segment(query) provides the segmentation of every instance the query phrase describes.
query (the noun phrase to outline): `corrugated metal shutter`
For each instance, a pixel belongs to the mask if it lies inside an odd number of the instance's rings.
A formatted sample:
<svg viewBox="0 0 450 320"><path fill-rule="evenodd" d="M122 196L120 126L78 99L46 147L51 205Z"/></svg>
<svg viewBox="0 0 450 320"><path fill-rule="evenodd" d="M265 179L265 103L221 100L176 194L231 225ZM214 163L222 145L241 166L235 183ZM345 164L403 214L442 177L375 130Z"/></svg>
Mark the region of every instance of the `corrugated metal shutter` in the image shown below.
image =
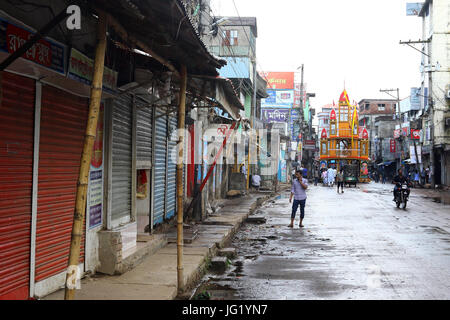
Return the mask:
<svg viewBox="0 0 450 320"><path fill-rule="evenodd" d="M35 84L34 80L15 75L7 72L3 72L2 87L2 97L0 111L0 299L27 299L29 294L30 254L31 220L32 186L34 118Z"/></svg>
<svg viewBox="0 0 450 320"><path fill-rule="evenodd" d="M177 138L175 134L177 127L177 115L169 115L169 130L168 139L169 155L167 171L167 178L166 201L167 205L166 210L166 214L165 218L169 219L174 216L175 212L176 204L176 171L177 147ZM174 135L171 134L174 133Z"/></svg>
<svg viewBox="0 0 450 320"><path fill-rule="evenodd" d="M154 167L154 189L153 222L154 225L162 223L164 219L165 209L166 174L166 159L167 143L166 145L167 137L167 116L163 115L165 110L161 111L157 109L156 114L155 138Z"/></svg>
<svg viewBox="0 0 450 320"><path fill-rule="evenodd" d="M149 107L138 99L136 100L137 114L136 142L137 144L136 148L137 158L138 163L151 163L152 155L152 116L153 108Z"/></svg>
<svg viewBox="0 0 450 320"><path fill-rule="evenodd" d="M44 85L42 95L39 165L38 200L36 251L36 281L40 281L63 271L67 268L70 245L78 177L88 113L88 99L75 96L56 88ZM84 245L82 245L80 256L80 262L84 261Z"/></svg>
<svg viewBox="0 0 450 320"><path fill-rule="evenodd" d="M129 95L123 95L114 100L114 104L112 118L113 121L112 130L112 205L111 212L112 220L116 220L131 215L132 158L132 97Z"/></svg>

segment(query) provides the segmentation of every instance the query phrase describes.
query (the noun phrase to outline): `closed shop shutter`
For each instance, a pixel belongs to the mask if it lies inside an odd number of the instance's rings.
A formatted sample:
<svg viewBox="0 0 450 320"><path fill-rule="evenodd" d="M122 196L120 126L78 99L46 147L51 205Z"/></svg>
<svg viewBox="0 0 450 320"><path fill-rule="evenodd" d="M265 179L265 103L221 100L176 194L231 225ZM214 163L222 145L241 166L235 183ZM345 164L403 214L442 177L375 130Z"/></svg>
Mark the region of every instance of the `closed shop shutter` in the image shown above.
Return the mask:
<svg viewBox="0 0 450 320"><path fill-rule="evenodd" d="M34 117L35 85L34 80L15 75L4 71L1 84L2 88L2 98L0 108L0 299L27 299L29 295L30 255L32 188Z"/></svg>
<svg viewBox="0 0 450 320"><path fill-rule="evenodd" d="M178 154L176 149L177 145L177 138L175 133L177 128L177 115L169 115L169 130L168 139L169 155L167 171L167 178L166 201L167 205L166 210L166 214L165 218L169 219L174 216L175 212L176 202L176 163Z"/></svg>
<svg viewBox="0 0 450 320"><path fill-rule="evenodd" d="M154 225L162 223L164 219L165 209L166 176L166 162L167 140L167 116L164 115L165 111L157 109L156 114L155 136L154 169L154 183L153 218L153 223Z"/></svg>
<svg viewBox="0 0 450 320"><path fill-rule="evenodd" d="M138 99L136 101L137 114L136 143L137 141L136 151L137 155L137 159L139 167L150 168L146 164L151 164L152 152L152 116L153 108L146 106L148 105Z"/></svg>
<svg viewBox="0 0 450 320"><path fill-rule="evenodd" d="M43 86L42 94L39 163L38 201L36 249L36 281L40 281L63 271L67 268L70 245L78 177L88 113L88 99L75 96L56 88L49 86ZM84 234L80 256L80 262L84 261Z"/></svg>
<svg viewBox="0 0 450 320"><path fill-rule="evenodd" d="M131 215L131 197L132 175L132 97L128 94L115 99L113 108L112 141L112 205L111 212L112 220L117 220Z"/></svg>

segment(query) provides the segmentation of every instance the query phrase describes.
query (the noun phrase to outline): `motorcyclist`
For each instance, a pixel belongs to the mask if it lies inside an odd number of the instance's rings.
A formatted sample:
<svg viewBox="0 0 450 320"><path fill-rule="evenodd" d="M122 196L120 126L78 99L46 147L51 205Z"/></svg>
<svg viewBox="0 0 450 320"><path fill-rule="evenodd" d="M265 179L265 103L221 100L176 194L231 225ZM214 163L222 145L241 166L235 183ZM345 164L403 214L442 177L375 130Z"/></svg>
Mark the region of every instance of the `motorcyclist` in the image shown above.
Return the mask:
<svg viewBox="0 0 450 320"><path fill-rule="evenodd" d="M401 168L398 171L398 175L395 176L392 182L393 183L395 183L394 192L393 190L394 198L394 202L395 200L399 190L401 189L402 184L406 183L408 187L407 192L407 194L409 197L410 189L409 190L410 184L411 184L409 178L405 176L404 177L403 172Z"/></svg>

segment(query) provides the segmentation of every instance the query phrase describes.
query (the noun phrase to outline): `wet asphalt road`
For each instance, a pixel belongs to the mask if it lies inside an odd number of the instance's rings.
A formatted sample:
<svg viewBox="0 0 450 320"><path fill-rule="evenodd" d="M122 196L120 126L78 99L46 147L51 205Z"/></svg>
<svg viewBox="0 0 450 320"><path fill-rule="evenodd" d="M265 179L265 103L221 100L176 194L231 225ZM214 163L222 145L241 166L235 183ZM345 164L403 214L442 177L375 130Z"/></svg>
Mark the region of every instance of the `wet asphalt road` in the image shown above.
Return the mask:
<svg viewBox="0 0 450 320"><path fill-rule="evenodd" d="M392 198L392 185L371 183L360 185L356 188L346 188L344 194L337 194L336 189L320 186L311 186L307 193L305 228L299 228L297 215L294 229L289 228L291 205L289 201L289 192L285 192L273 202L266 203L258 210L268 219L265 224L244 224L233 240L232 245L238 249L238 257L225 274L208 274L200 291L208 290L213 299L422 299L450 299L450 206L438 203L419 195L413 190L406 210L396 208Z"/></svg>

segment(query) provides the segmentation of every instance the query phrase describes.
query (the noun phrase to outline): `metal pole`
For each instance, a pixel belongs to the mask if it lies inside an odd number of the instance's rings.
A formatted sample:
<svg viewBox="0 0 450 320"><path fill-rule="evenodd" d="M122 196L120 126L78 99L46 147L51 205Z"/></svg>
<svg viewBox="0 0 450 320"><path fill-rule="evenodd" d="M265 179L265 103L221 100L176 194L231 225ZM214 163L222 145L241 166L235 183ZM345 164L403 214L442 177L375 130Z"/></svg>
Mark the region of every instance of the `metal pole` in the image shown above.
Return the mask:
<svg viewBox="0 0 450 320"><path fill-rule="evenodd" d="M178 115L178 144L177 179L177 285L178 293L182 293L184 287L183 272L183 214L183 179L184 141L185 138L184 133L185 126L186 98L187 76L187 67L182 64L180 74L180 95Z"/></svg>
<svg viewBox="0 0 450 320"><path fill-rule="evenodd" d="M106 47L106 37L107 25L106 16L100 13L97 28L97 38L98 40L94 64L94 74L91 89L88 121L86 129L85 138L79 174L73 223L68 267L66 281L65 296L65 300L74 300L76 283L78 276L78 268L81 240L83 232L83 223L85 215L90 165L91 161L93 146L96 135L96 131L98 119L102 92L102 88Z"/></svg>

